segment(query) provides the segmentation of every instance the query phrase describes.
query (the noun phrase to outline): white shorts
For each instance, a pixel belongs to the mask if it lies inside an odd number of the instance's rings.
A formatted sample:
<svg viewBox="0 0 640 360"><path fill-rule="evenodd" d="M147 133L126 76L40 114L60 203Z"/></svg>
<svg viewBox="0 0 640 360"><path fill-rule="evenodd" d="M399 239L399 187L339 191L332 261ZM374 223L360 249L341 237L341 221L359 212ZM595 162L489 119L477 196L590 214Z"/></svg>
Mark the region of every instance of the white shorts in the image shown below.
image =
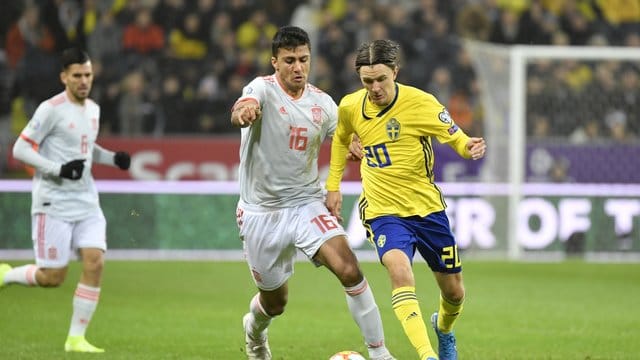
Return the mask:
<svg viewBox="0 0 640 360"><path fill-rule="evenodd" d="M240 202L237 209L237 220L246 258L257 287L263 290L275 290L284 284L293 273L293 269L297 248L301 251L311 260L323 243L336 236L342 235L346 236L346 233L335 217L332 216L321 201L316 201L311 203L291 208L265 208Z"/></svg>
<svg viewBox="0 0 640 360"><path fill-rule="evenodd" d="M83 248L97 248L106 251L106 220L101 210L86 218L78 221L65 221L54 217L48 214L39 213L32 216L32 237L36 263L39 267L52 268L62 268L67 266L71 257L72 251Z"/></svg>

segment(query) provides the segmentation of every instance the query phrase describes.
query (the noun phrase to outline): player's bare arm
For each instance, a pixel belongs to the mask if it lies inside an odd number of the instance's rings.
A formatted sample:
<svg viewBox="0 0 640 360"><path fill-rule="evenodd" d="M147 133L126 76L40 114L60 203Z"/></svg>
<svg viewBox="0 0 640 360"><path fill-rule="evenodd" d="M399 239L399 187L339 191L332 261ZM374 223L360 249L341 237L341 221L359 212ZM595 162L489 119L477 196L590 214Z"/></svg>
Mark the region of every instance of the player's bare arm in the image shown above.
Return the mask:
<svg viewBox="0 0 640 360"><path fill-rule="evenodd" d="M232 125L239 127L247 127L251 125L260 118L261 114L260 106L254 99L249 99L244 101L237 103L232 110L231 121Z"/></svg>
<svg viewBox="0 0 640 360"><path fill-rule="evenodd" d="M473 160L477 160L485 156L486 148L486 144L484 138L470 137L466 145L466 148L470 154Z"/></svg>
<svg viewBox="0 0 640 360"><path fill-rule="evenodd" d="M339 222L343 221L341 214L342 200L342 196L340 191L328 191L325 200L325 204L330 213L337 218Z"/></svg>

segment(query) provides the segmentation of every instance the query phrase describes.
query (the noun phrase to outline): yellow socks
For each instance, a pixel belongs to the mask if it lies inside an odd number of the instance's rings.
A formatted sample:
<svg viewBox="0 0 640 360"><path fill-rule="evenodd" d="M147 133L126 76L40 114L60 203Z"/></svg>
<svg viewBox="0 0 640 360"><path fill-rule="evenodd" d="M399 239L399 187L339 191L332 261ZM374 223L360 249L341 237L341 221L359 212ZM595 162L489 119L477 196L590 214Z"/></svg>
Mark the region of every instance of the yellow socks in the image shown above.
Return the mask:
<svg viewBox="0 0 640 360"><path fill-rule="evenodd" d="M392 291L392 306L395 313L403 328L406 335L422 359L426 358L429 355L433 356L435 353L430 343L426 328L415 292L415 287L400 287Z"/></svg>
<svg viewBox="0 0 640 360"><path fill-rule="evenodd" d="M438 328L441 332L445 333L449 333L452 329L455 322L459 316L462 311L463 307L464 300L457 304L451 302L440 295L440 303L438 315Z"/></svg>

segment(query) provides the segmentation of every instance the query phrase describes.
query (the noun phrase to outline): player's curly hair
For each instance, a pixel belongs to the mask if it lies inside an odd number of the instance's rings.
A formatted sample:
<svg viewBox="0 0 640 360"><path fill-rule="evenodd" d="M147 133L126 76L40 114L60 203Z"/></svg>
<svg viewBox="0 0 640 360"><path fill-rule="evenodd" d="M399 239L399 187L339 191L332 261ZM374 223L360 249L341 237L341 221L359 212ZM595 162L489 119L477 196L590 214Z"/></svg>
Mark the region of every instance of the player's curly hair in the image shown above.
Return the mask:
<svg viewBox="0 0 640 360"><path fill-rule="evenodd" d="M394 41L384 39L386 40L376 40L364 43L359 46L356 53L355 66L357 73L362 66L369 66L377 64L383 64L393 69L399 68L400 54L400 45Z"/></svg>

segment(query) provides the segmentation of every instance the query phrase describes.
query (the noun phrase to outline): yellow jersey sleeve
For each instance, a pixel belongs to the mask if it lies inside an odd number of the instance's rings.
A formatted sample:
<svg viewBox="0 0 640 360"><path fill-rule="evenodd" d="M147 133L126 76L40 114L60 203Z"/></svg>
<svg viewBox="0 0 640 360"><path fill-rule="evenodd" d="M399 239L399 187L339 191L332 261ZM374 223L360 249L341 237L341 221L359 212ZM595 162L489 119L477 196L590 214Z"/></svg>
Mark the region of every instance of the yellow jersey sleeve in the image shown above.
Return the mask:
<svg viewBox="0 0 640 360"><path fill-rule="evenodd" d="M425 126L421 127L424 136L434 136L440 143L450 145L461 157L469 159L472 156L466 148L469 137L455 123L448 111L433 95L424 92L420 92L415 95L418 98L416 102L420 103L419 108L426 109L424 118Z"/></svg>
<svg viewBox="0 0 640 360"><path fill-rule="evenodd" d="M354 132L353 125L357 115L354 111L355 94L351 94L346 96L342 99L338 108L338 123L334 134L332 140L329 172L325 186L328 191L339 191L341 182L346 164L346 156L349 151L349 147Z"/></svg>

